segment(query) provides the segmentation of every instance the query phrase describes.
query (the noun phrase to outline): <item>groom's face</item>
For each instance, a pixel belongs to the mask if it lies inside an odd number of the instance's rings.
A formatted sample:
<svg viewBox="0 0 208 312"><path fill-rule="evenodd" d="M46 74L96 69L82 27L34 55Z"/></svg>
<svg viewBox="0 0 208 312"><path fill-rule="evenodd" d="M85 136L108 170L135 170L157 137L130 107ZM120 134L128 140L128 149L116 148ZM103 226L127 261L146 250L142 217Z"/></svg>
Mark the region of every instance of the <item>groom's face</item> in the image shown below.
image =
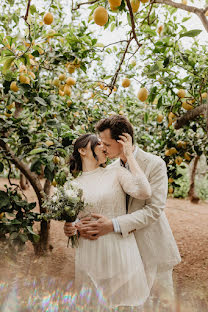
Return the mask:
<svg viewBox="0 0 208 312"><path fill-rule="evenodd" d="M122 145L115 140L116 139L112 139L110 129L103 130L105 131L100 132L100 137L102 141L103 145L103 149L107 157L109 157L110 159L119 158L123 151Z"/></svg>

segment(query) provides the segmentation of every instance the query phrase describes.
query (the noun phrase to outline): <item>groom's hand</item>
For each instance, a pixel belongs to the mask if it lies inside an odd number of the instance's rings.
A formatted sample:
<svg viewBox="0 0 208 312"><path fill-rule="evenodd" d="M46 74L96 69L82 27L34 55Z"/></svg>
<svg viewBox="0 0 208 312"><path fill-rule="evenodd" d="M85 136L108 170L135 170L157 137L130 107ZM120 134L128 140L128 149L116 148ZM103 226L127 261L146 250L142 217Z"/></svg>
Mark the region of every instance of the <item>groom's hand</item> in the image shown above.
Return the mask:
<svg viewBox="0 0 208 312"><path fill-rule="evenodd" d="M109 233L114 231L113 224L111 220L104 216L99 214L92 213L91 216L97 219L98 220L93 221L83 220L75 225L81 236L88 239L94 240L98 238L98 237Z"/></svg>

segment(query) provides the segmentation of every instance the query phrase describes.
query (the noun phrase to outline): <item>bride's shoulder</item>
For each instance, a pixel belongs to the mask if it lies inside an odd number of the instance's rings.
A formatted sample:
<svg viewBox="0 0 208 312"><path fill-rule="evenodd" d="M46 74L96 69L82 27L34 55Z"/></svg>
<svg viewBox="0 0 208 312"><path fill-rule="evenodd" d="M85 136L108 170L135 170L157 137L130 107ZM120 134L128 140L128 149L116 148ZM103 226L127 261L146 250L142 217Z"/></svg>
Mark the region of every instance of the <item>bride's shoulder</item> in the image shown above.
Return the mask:
<svg viewBox="0 0 208 312"><path fill-rule="evenodd" d="M110 169L115 168L121 167L120 166L120 159L117 159L111 163L109 165L108 164L106 168Z"/></svg>
<svg viewBox="0 0 208 312"><path fill-rule="evenodd" d="M121 167L120 164L120 160L118 160L114 161L114 162L110 164L105 167L106 172L110 174L114 174L119 172Z"/></svg>

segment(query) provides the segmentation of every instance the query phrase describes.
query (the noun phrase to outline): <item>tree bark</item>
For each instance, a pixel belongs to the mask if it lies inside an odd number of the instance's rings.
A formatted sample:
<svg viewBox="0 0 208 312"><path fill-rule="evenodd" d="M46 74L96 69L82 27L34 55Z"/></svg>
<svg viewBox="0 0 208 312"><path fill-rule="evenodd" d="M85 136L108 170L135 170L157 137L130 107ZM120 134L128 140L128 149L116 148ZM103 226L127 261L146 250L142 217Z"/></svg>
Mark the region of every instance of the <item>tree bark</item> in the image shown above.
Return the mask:
<svg viewBox="0 0 208 312"><path fill-rule="evenodd" d="M208 9L208 7L204 8L206 9L201 9L193 6L187 5L181 3L177 3L171 0L153 0L152 3L159 4L163 4L177 8L189 12L196 14L200 19L206 31L208 32L208 20L205 15L205 14Z"/></svg>
<svg viewBox="0 0 208 312"><path fill-rule="evenodd" d="M30 171L29 167L15 156L13 152L8 145L8 144L5 143L3 139L0 139L0 148L2 149L6 156L8 156L15 165L21 172L29 181L33 188L37 196L39 204L40 209L40 213L44 213L46 209L42 207L42 201L44 200L45 196L44 189L43 189L38 176L34 173ZM45 253L45 252L49 250L49 234L50 224L43 220L40 225L40 239L38 243L33 243L34 249L36 254L40 255ZM47 192L49 188L47 186Z"/></svg>
<svg viewBox="0 0 208 312"><path fill-rule="evenodd" d="M194 159L193 167L192 170L191 175L190 188L188 194L189 197L191 202L197 203L199 202L199 198L195 193L195 179L197 166L200 156L197 155Z"/></svg>
<svg viewBox="0 0 208 312"><path fill-rule="evenodd" d="M174 124L175 129L179 129L181 128L191 120L193 120L199 116L201 114L205 115L206 117L206 111L208 111L208 106L207 104L203 104L189 111L182 116L177 119L175 125Z"/></svg>
<svg viewBox="0 0 208 312"><path fill-rule="evenodd" d="M28 189L29 185L28 181L22 173L20 171L20 185L21 189L25 190Z"/></svg>

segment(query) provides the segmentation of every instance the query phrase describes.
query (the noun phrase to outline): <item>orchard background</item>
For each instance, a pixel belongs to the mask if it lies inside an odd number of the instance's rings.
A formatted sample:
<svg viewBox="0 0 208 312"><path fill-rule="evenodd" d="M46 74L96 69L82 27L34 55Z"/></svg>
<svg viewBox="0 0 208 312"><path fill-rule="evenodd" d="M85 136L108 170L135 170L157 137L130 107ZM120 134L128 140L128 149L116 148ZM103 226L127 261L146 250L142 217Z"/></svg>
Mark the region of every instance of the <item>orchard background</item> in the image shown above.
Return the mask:
<svg viewBox="0 0 208 312"><path fill-rule="evenodd" d="M50 224L45 221L38 222L37 215L45 211L42 205L45 196L50 196L52 186L63 185L69 176L68 162L73 140L82 133L93 132L95 123L102 118L115 114L126 115L135 127L135 140L143 150L159 155L166 161L169 180L169 196L173 198L187 198L196 205L201 200L206 205L208 198L208 176L207 172L208 148L207 132L208 128L208 57L206 36L208 31L208 1L137 0L45 1L25 1L3 0L1 4L0 29L0 171L3 182L7 176L8 181L0 192L0 225L1 255L22 251L24 246L28 241L32 242L36 255L43 254L50 249L49 232ZM31 198L25 195L29 184L38 199L31 202ZM190 20L196 22L200 27L190 27Z"/></svg>

